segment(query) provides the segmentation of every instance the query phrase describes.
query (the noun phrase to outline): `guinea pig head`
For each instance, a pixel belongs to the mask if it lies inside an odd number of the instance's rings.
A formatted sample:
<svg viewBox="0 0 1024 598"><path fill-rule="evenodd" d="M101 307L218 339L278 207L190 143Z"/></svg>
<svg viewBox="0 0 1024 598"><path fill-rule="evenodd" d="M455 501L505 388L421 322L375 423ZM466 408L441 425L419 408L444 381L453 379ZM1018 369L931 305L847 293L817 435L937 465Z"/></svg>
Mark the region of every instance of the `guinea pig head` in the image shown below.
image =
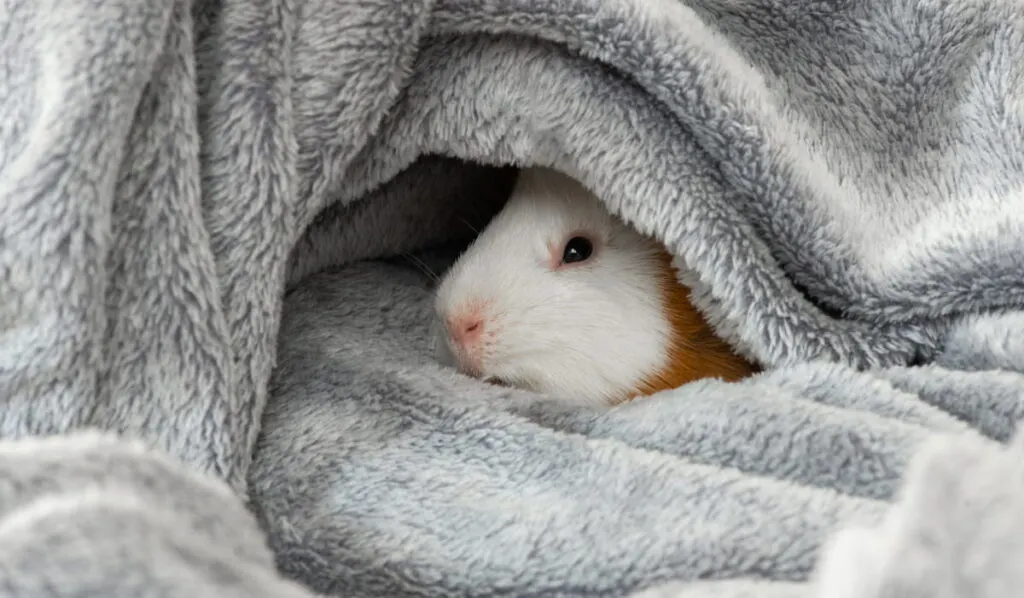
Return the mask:
<svg viewBox="0 0 1024 598"><path fill-rule="evenodd" d="M665 368L673 330L663 311L664 254L659 245L641 235L610 214L604 204L573 179L549 169L531 168L523 171L507 204L452 266L439 285L436 298L439 357L470 376L544 393L580 404L610 404L629 398L655 372Z"/></svg>

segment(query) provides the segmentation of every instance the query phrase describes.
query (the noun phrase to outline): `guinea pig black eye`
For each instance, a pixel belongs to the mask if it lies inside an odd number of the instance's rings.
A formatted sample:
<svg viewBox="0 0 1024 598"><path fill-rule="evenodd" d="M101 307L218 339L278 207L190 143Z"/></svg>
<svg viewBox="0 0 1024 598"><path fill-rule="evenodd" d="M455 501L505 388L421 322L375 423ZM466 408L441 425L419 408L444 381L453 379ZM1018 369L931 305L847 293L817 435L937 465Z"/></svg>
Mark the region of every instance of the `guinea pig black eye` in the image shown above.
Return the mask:
<svg viewBox="0 0 1024 598"><path fill-rule="evenodd" d="M577 236L572 238L567 242L563 252L562 263L567 264L582 262L590 258L593 252L593 246L590 240L584 237Z"/></svg>

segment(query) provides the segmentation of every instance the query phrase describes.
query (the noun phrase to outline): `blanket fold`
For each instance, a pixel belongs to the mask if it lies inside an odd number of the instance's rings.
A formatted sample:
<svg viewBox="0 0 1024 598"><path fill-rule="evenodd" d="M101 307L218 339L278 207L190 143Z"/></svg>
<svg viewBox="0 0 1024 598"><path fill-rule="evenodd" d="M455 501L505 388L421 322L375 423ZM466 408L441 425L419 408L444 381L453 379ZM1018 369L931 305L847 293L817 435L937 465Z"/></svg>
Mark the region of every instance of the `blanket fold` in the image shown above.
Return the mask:
<svg viewBox="0 0 1024 598"><path fill-rule="evenodd" d="M711 1L697 0L307 0L9 1L0 12L0 428L0 587L12 595L209 596L557 595L750 596L1014 595L1024 563L1019 421L1024 412L1024 62L1024 9L1014 0ZM518 165L552 166L580 180L626 222L661 241L677 256L694 301L718 333L767 371L740 383L705 380L607 411L568 409L555 398L490 387L439 367L428 337L435 279L507 198Z"/></svg>
<svg viewBox="0 0 1024 598"><path fill-rule="evenodd" d="M273 569L273 558L258 526L226 484L194 474L164 456L131 442L94 434L74 434L68 438L7 442L0 450L0 539L0 592L10 597L137 596L237 596L287 598L311 598L299 584L281 579Z"/></svg>

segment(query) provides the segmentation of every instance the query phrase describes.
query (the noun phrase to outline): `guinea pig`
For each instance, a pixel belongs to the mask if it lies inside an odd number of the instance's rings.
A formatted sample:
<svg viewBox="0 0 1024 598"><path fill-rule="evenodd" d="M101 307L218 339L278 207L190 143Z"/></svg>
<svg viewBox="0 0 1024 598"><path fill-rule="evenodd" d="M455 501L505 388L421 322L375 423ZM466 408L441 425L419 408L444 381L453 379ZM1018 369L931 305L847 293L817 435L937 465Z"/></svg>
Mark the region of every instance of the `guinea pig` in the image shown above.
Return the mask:
<svg viewBox="0 0 1024 598"><path fill-rule="evenodd" d="M609 406L711 376L733 382L754 373L756 367L740 357L715 334L691 302L689 289L680 283L671 256L660 243L642 235L609 212L604 204L577 181L550 168L524 168L507 203L444 275L436 289L437 339L438 359L468 375L491 382L542 393L583 406Z"/></svg>

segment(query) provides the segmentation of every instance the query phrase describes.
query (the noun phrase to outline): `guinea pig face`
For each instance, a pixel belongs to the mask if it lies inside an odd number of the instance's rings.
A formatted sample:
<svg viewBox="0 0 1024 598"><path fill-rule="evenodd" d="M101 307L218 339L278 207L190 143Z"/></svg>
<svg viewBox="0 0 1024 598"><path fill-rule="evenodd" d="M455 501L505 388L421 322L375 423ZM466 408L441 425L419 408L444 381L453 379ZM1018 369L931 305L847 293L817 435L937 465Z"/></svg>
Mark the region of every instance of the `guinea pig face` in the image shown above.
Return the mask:
<svg viewBox="0 0 1024 598"><path fill-rule="evenodd" d="M671 332L662 307L662 277L666 275L658 257L658 246L610 215L602 203L574 180L549 170L529 169L522 173L510 201L445 275L437 291L438 341L439 357L468 375L542 393L583 405L609 404L629 397L646 376L660 369L667 358Z"/></svg>

